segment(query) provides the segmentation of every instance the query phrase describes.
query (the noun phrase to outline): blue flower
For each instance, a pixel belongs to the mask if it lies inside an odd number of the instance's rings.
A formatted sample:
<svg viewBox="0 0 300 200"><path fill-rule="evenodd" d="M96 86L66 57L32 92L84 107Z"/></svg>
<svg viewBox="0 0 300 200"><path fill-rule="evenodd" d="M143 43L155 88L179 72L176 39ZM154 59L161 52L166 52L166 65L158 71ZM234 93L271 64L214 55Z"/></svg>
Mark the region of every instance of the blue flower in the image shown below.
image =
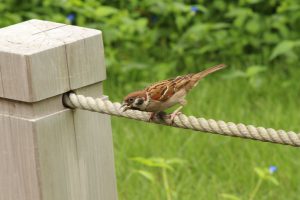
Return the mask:
<svg viewBox="0 0 300 200"><path fill-rule="evenodd" d="M67 19L71 22L73 22L75 19L76 15L73 13L71 13L67 15Z"/></svg>
<svg viewBox="0 0 300 200"><path fill-rule="evenodd" d="M150 18L151 23L154 24L158 21L158 17L156 15L152 15Z"/></svg>
<svg viewBox="0 0 300 200"><path fill-rule="evenodd" d="M191 6L191 11L195 13L197 13L199 10L200 9L196 6Z"/></svg>
<svg viewBox="0 0 300 200"><path fill-rule="evenodd" d="M269 169L270 174L272 174L277 171L277 167L275 166L270 166Z"/></svg>

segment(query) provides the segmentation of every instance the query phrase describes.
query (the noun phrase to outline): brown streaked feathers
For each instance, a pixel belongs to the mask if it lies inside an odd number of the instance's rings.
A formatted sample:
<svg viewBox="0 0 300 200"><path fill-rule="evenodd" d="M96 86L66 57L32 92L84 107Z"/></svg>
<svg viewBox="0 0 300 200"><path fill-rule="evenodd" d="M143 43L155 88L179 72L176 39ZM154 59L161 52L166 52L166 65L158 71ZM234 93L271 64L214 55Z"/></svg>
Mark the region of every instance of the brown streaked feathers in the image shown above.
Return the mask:
<svg viewBox="0 0 300 200"><path fill-rule="evenodd" d="M197 85L198 81L200 80L209 74L221 69L225 67L224 63L216 66L207 69L198 73L190 74L182 76L179 76L175 78L161 81L157 83L151 85L144 90L149 93L151 98L154 100L161 101L166 101L178 91L183 88L184 88L188 91Z"/></svg>

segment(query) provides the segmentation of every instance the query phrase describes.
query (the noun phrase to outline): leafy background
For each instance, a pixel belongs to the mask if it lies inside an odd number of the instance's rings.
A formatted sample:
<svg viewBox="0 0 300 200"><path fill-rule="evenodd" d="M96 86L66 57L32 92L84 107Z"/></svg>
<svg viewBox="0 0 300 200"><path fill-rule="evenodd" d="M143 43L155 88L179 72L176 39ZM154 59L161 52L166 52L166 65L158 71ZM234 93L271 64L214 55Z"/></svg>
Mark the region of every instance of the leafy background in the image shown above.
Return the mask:
<svg viewBox="0 0 300 200"><path fill-rule="evenodd" d="M105 83L105 90L112 100L119 101L130 91L142 88L155 81L185 73L196 72L215 64L224 63L228 65L227 69L205 79L188 97L189 105L184 109L184 113L205 117L278 128L299 130L299 106L300 88L299 84L300 72L299 66L300 52L300 4L298 0L238 0L234 1L224 0L217 1L199 0L130 0L43 0L0 0L0 28L30 19L35 18L99 29L103 32L108 79ZM299 156L300 152L295 148L211 135L200 134L185 130L181 130L112 118L119 197L121 199L238 199L298 199L300 194ZM274 175L278 184L266 181L253 196L253 192L263 176L256 171L263 170L270 165L276 165L278 170ZM157 162L154 167L148 163Z"/></svg>

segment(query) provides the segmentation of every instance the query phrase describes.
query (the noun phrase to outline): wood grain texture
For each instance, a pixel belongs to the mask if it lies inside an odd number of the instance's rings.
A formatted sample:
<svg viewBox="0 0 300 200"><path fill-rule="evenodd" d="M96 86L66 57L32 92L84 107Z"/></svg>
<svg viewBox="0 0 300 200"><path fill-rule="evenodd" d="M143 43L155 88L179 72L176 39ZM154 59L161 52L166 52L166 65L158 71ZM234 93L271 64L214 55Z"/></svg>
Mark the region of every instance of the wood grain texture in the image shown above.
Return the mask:
<svg viewBox="0 0 300 200"><path fill-rule="evenodd" d="M104 60L104 56L102 40L100 33L90 37L68 45L66 49L67 53L68 64L70 76L70 88L75 89L79 88L83 86L95 83L106 78L106 74Z"/></svg>
<svg viewBox="0 0 300 200"><path fill-rule="evenodd" d="M38 118L55 113L64 109L65 109L62 103L62 95L57 95L57 96L49 98L45 100L33 103L23 102L0 98L0 114L10 115L12 116L24 118Z"/></svg>
<svg viewBox="0 0 300 200"><path fill-rule="evenodd" d="M25 56L6 52L1 52L1 50L0 51L0 68L2 80L2 91L3 89L2 97L14 99L25 99L30 100L32 95L32 91L30 86L29 83L30 82L29 78L27 74L27 66ZM1 48L1 44L0 43L0 48Z"/></svg>
<svg viewBox="0 0 300 200"><path fill-rule="evenodd" d="M3 96L4 96L4 93L3 88L4 90L2 78L1 67L0 68L0 97ZM1 59L1 58L0 57L0 59ZM0 65L1 65L1 64L0 63Z"/></svg>
<svg viewBox="0 0 300 200"><path fill-rule="evenodd" d="M100 114L80 110L74 112L74 118L78 151L80 174L80 178L82 193L82 199L106 199L115 200L117 199L115 169L114 166L114 156L113 151L111 130L110 121L110 117Z"/></svg>
<svg viewBox="0 0 300 200"><path fill-rule="evenodd" d="M80 172L80 182L83 183L82 186L83 195L81 199L102 199L117 200L116 181L114 163L114 158L111 125L110 116L81 110L76 110L74 113L74 120L78 153ZM94 97L98 97L102 92L102 84L94 84L92 86L76 90L77 93L87 95Z"/></svg>
<svg viewBox="0 0 300 200"><path fill-rule="evenodd" d="M16 101L13 100L0 98L0 114L8 115L16 117L33 119L38 118L58 112L65 109L65 108L62 103L62 98L63 94L52 97L45 100L32 103ZM103 94L102 83L103 82L100 82L95 84L84 87L76 90L78 92L87 96L99 97Z"/></svg>
<svg viewBox="0 0 300 200"><path fill-rule="evenodd" d="M79 177L79 166L77 154L77 147L75 137L73 114L71 110L63 110L59 112L39 118L34 119L14 117L6 115L0 115L1 132L0 149L1 162L0 167L0 199L7 200L80 200L81 192Z"/></svg>
<svg viewBox="0 0 300 200"><path fill-rule="evenodd" d="M39 168L38 172L39 176L41 195L41 199L46 200L81 200L81 192L82 192L80 179L79 166L77 154L76 134L74 128L73 113L69 110L65 110L42 118L35 122L36 146L37 156L36 161L38 164Z"/></svg>
<svg viewBox="0 0 300 200"><path fill-rule="evenodd" d="M65 47L65 51L67 62L67 66L69 71L70 85L70 89L75 89L104 80L106 78L106 74L104 60L104 51L101 31L97 30L67 25L69 26L64 26L47 31L47 38L50 38L56 41L59 41L63 43Z"/></svg>
<svg viewBox="0 0 300 200"><path fill-rule="evenodd" d="M33 123L29 120L25 120L21 118L17 118L6 115L0 115L0 162L0 200L40 200L40 196L38 176L37 174L38 170L37 164L35 158L35 148L33 127Z"/></svg>
<svg viewBox="0 0 300 200"><path fill-rule="evenodd" d="M28 78L30 81L29 85L32 91L31 101L37 101L48 98L67 91L70 89L69 84L69 78L67 66L67 62L65 58L65 48L62 46L56 47L51 49L51 50L39 52L34 54L30 56L26 56L26 60L27 66L30 70L30 73L28 73Z"/></svg>
<svg viewBox="0 0 300 200"><path fill-rule="evenodd" d="M105 76L104 56L101 32L97 30L56 23L39 20L31 20L18 24L0 29L0 62L1 82L0 97L29 102L36 102L65 92L71 89L75 89L104 80Z"/></svg>

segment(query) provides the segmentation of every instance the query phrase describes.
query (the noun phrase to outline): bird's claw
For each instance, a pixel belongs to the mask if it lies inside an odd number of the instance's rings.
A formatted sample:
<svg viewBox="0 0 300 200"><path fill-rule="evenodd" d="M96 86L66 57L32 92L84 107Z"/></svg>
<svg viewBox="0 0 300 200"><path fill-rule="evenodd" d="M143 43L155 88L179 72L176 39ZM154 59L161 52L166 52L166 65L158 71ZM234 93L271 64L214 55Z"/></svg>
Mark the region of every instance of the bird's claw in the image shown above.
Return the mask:
<svg viewBox="0 0 300 200"><path fill-rule="evenodd" d="M175 112L171 114L170 117L171 124L174 124L174 121L175 117L183 113L180 112Z"/></svg>
<svg viewBox="0 0 300 200"><path fill-rule="evenodd" d="M149 122L153 121L156 114L157 113L152 112L150 115Z"/></svg>

